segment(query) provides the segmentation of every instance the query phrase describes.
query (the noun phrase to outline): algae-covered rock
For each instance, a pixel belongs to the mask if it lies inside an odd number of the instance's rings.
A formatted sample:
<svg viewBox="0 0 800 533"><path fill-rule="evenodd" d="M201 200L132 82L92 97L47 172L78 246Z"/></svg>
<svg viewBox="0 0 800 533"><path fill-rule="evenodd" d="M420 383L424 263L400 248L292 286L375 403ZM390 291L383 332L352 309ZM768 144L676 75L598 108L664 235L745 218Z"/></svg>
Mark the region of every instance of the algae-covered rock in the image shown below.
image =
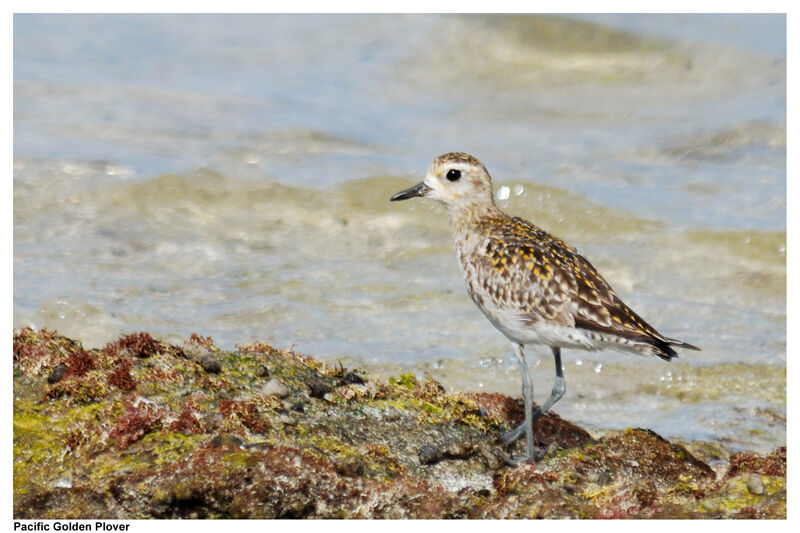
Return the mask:
<svg viewBox="0 0 800 533"><path fill-rule="evenodd" d="M127 335L99 350L85 350L79 342L46 330L24 329L14 333L14 518L533 518L711 517L786 518L785 447L765 457L714 451L715 470L688 450L709 448L671 443L649 430L631 429L595 438L581 428L551 413L542 417L535 426L536 445L547 452L537 465L510 466L509 458L523 454L524 441L505 448L499 436L524 418L521 401L499 394L448 394L436 380L405 374L387 381L373 379L363 371L332 367L295 352L260 344L241 346L233 352L220 351L208 337L192 335L183 346L166 345L145 333Z"/></svg>

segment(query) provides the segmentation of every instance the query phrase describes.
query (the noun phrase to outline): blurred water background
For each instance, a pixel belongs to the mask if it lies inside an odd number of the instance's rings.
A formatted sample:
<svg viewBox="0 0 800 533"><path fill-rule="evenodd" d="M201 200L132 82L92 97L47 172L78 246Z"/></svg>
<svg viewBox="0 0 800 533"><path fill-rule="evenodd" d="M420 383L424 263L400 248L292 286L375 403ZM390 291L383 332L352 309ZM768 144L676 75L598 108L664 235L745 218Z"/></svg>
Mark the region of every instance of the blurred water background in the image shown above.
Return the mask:
<svg viewBox="0 0 800 533"><path fill-rule="evenodd" d="M786 442L786 47L784 15L405 16L156 16L18 15L14 17L14 327L48 327L98 347L124 333L145 330L175 343L197 331L226 349L258 339L384 375L411 372L432 375L451 388L519 394L520 380L506 340L484 319L465 294L450 242L447 213L431 202L388 203L389 195L422 179L430 159L446 151L467 151L482 159L492 173L499 204L571 242L594 263L624 299L662 333L702 346L671 363L615 353L564 352L567 394L554 411L593 430L643 426L673 438L708 440L735 449L765 451ZM537 400L549 394L553 372L549 349L531 348Z"/></svg>

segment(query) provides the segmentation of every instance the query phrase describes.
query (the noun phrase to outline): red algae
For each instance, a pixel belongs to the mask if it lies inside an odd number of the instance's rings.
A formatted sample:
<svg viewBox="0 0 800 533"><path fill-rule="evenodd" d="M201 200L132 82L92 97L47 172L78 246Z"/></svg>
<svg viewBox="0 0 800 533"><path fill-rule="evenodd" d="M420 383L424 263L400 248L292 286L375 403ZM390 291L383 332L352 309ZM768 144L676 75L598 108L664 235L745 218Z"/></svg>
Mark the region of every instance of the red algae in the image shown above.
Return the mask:
<svg viewBox="0 0 800 533"><path fill-rule="evenodd" d="M538 446L547 446L553 443L563 448L569 448L583 445L594 441L589 433L576 425L564 420L555 413L549 412L540 417L534 426L534 436ZM472 399L481 408L485 410L487 415L499 424L514 427L520 424L524 419L524 408L519 401L499 393L465 393L466 397Z"/></svg>
<svg viewBox="0 0 800 533"><path fill-rule="evenodd" d="M124 391L130 391L136 389L136 382L130 372L132 365L132 361L128 358L124 357L116 360L114 369L109 373L108 384L116 387Z"/></svg>
<svg viewBox="0 0 800 533"><path fill-rule="evenodd" d="M218 351L219 349L215 346L211 337L209 336L204 337L196 333L192 333L188 339L187 344L192 344L200 346L210 351Z"/></svg>
<svg viewBox="0 0 800 533"><path fill-rule="evenodd" d="M68 434L66 440L65 445L69 450L74 452L78 447L85 443L88 439L85 433L81 429L76 429Z"/></svg>
<svg viewBox="0 0 800 533"><path fill-rule="evenodd" d="M169 426L169 430L179 432L186 435L190 435L203 433L203 426L200 421L201 417L201 413L198 408L194 400L190 399L184 406L178 418Z"/></svg>
<svg viewBox="0 0 800 533"><path fill-rule="evenodd" d="M140 332L124 336L112 343L107 344L101 352L105 355L120 355L120 351L125 351L134 357L145 358L153 356L159 353L169 352L175 355L182 356L183 354L181 347L171 346L166 346L160 342L153 339L150 334L144 332Z"/></svg>
<svg viewBox="0 0 800 533"><path fill-rule="evenodd" d="M151 403L143 402L135 402L127 398L123 398L123 405L124 410L117 420L116 426L110 431L109 436L115 440L118 448L124 450L131 444L143 437L146 433L159 427L165 414L165 410L159 408Z"/></svg>
<svg viewBox="0 0 800 533"><path fill-rule="evenodd" d="M13 362L25 371L40 375L53 369L62 363L66 368L65 375L81 376L93 368L94 364L91 354L84 350L79 342L60 335L56 332L44 329L36 330L27 327L13 334Z"/></svg>
<svg viewBox="0 0 800 533"><path fill-rule="evenodd" d="M771 454L764 457L749 453L736 453L730 456L730 467L725 476L732 477L742 472L756 473L769 476L786 476L786 446L774 450Z"/></svg>
<svg viewBox="0 0 800 533"><path fill-rule="evenodd" d="M236 345L237 350L266 354L272 354L277 351L275 348L268 344L261 342L255 342L257 343L243 345L237 344Z"/></svg>
<svg viewBox="0 0 800 533"><path fill-rule="evenodd" d="M66 366L65 378L72 377L72 376L79 377L83 376L88 372L94 368L94 360L92 354L82 349L71 353L65 362Z"/></svg>
<svg viewBox="0 0 800 533"><path fill-rule="evenodd" d="M524 418L524 407L516 400L506 395L497 393L471 392L464 395L477 403L481 408L485 410L488 416L494 419L499 423L506 425L512 425L520 423Z"/></svg>
<svg viewBox="0 0 800 533"><path fill-rule="evenodd" d="M256 433L263 433L269 426L269 422L259 411L258 405L253 401L242 401L224 400L219 402L219 411L222 416L228 418L235 418L248 429Z"/></svg>

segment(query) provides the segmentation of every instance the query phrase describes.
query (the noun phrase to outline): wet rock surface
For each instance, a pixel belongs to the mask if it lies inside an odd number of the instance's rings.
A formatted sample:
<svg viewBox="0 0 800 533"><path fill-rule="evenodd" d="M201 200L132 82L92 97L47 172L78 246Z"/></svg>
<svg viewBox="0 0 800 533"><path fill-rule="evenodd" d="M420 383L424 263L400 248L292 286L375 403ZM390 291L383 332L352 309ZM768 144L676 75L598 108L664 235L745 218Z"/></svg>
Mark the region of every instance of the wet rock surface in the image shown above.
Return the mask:
<svg viewBox="0 0 800 533"><path fill-rule="evenodd" d="M422 446L418 453L418 457L420 464L426 465L431 464L438 462L444 458L444 452L438 447L434 445L427 444Z"/></svg>
<svg viewBox="0 0 800 533"><path fill-rule="evenodd" d="M48 377L47 380L48 383L52 384L56 383L62 379L66 371L67 366L63 364L59 364L59 365L55 367Z"/></svg>
<svg viewBox="0 0 800 533"><path fill-rule="evenodd" d="M272 379L264 385L261 390L262 394L269 396L273 396L279 398L284 398L290 395L290 391L280 380L276 379Z"/></svg>
<svg viewBox="0 0 800 533"><path fill-rule="evenodd" d="M220 363L215 359L209 355L204 355L198 360L198 364L207 372L217 374L221 372L222 368Z"/></svg>
<svg viewBox="0 0 800 533"><path fill-rule="evenodd" d="M751 473L748 478L747 487L750 493L756 495L763 495L765 490L764 484L761 478L758 474Z"/></svg>
<svg viewBox="0 0 800 533"><path fill-rule="evenodd" d="M538 463L509 467L502 458L524 454L524 440L504 448L499 435L522 421L523 411L518 400L500 394L448 393L435 380L406 374L384 381L374 379L363 371L332 367L292 351L261 344L241 346L234 352L218 351L210 338L194 335L182 346L163 344L144 332L126 336L100 350L85 350L80 343L52 332L26 329L14 333L14 518L712 518L786 518L786 447L764 456L669 441L646 429L631 429L595 436L552 413L542 417L535 426L536 446L547 451ZM217 373L197 364L204 356L220 364Z"/></svg>

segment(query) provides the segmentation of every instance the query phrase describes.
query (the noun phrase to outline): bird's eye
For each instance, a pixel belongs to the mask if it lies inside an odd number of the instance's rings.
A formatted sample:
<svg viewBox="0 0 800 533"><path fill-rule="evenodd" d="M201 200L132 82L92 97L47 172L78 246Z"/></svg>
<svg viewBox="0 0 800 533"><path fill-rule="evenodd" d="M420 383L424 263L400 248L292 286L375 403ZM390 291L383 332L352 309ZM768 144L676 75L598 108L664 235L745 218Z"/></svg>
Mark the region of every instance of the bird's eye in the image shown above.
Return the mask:
<svg viewBox="0 0 800 533"><path fill-rule="evenodd" d="M448 171L446 176L449 181L457 181L461 176L461 170L452 169Z"/></svg>

